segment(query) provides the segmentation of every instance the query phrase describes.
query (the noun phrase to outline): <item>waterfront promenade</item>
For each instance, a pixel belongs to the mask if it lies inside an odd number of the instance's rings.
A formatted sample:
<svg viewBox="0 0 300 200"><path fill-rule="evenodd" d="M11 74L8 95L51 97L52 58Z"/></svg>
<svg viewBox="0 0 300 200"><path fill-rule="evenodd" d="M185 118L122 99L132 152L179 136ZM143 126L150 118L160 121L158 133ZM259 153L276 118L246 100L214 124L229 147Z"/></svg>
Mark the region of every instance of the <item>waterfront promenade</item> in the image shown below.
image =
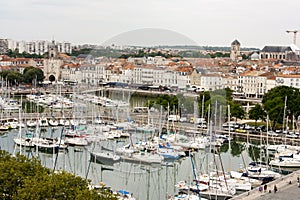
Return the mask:
<svg viewBox="0 0 300 200"><path fill-rule="evenodd" d="M300 170L299 170L290 174L279 179L273 181L267 184L267 191L265 192L263 191L261 192L256 188L250 191L237 196L231 199L236 200L287 200L299 200L300 198L300 189L297 182L297 177L300 177ZM275 194L274 192L274 186L275 184L278 190ZM271 192L268 191L271 190Z"/></svg>

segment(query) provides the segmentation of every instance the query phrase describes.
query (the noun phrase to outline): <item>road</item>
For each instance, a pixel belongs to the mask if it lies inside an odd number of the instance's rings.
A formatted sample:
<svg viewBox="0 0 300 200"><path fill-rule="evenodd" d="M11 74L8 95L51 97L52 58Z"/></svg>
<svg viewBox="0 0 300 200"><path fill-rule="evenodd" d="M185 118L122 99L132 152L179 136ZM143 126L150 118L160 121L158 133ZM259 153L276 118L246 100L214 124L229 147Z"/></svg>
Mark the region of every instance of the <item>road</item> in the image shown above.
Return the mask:
<svg viewBox="0 0 300 200"><path fill-rule="evenodd" d="M267 188L268 191L266 192L259 192L257 187L251 191L247 193L244 193L233 198L231 199L234 200L285 200L299 200L300 198L300 189L297 182L297 177L300 177L300 170L299 170L290 174L267 184L268 189ZM274 185L276 185L278 189L278 190L275 194L274 192ZM271 190L269 194L268 190Z"/></svg>

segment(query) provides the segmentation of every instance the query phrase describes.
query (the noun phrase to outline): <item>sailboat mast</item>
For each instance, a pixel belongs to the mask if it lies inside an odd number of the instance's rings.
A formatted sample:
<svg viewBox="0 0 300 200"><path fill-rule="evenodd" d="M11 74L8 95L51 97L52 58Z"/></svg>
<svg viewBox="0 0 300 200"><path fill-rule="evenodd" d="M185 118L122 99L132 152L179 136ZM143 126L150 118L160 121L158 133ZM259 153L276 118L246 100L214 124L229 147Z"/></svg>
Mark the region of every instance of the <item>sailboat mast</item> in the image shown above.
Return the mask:
<svg viewBox="0 0 300 200"><path fill-rule="evenodd" d="M285 121L286 109L287 100L287 96L285 96L285 101L284 108L283 121L282 130L284 134ZM285 136L285 146L286 144L286 134Z"/></svg>
<svg viewBox="0 0 300 200"><path fill-rule="evenodd" d="M201 200L200 192L198 184L197 176L196 175L194 163L192 153L190 152L189 154L190 156L192 167L194 178L196 182L197 192L199 200Z"/></svg>
<svg viewBox="0 0 300 200"><path fill-rule="evenodd" d="M269 158L268 145L269 147L268 136L268 129L269 117L267 114L267 128L266 126L267 130L267 136L266 140L267 144L266 153L266 162L268 165Z"/></svg>
<svg viewBox="0 0 300 200"><path fill-rule="evenodd" d="M231 132L230 128L231 130L230 121L231 114L230 111L230 105L228 105L228 129L229 143L229 150L231 150L230 137L231 135L230 130Z"/></svg>
<svg viewBox="0 0 300 200"><path fill-rule="evenodd" d="M21 131L22 133L21 124L21 108L19 108L19 131L20 145L20 155L22 155L22 134ZM22 99L22 96L21 97Z"/></svg>

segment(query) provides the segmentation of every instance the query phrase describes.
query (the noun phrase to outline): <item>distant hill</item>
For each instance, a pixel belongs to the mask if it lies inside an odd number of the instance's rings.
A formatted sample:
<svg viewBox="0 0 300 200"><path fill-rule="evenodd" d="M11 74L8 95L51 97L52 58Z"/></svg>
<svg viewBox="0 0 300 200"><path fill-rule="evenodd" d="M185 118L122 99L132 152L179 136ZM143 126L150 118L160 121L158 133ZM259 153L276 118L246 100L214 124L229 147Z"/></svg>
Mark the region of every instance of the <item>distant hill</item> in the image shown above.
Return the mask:
<svg viewBox="0 0 300 200"><path fill-rule="evenodd" d="M215 51L230 51L230 47L226 47L210 46L192 46L188 45L178 46L171 46L161 45L163 46L158 46L155 48L159 48L174 49L191 50L198 50ZM261 49L257 48L252 48L242 47L241 50L244 51L258 51Z"/></svg>

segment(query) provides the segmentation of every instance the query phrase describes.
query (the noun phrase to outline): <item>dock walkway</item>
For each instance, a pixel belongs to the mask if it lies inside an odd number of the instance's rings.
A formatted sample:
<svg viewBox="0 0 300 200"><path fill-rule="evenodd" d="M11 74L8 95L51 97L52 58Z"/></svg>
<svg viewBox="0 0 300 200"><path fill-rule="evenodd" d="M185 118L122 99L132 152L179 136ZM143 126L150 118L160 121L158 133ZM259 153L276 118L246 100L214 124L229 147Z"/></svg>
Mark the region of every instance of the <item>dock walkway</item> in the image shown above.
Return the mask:
<svg viewBox="0 0 300 200"><path fill-rule="evenodd" d="M265 192L263 191L261 192L256 188L248 192L246 192L232 198L234 200L287 200L299 200L300 198L300 189L297 182L297 177L300 177L300 170L299 170L290 174L279 179L273 181L267 184L267 191ZM278 190L275 194L274 192L274 186L275 184ZM268 191L271 190L271 192Z"/></svg>

